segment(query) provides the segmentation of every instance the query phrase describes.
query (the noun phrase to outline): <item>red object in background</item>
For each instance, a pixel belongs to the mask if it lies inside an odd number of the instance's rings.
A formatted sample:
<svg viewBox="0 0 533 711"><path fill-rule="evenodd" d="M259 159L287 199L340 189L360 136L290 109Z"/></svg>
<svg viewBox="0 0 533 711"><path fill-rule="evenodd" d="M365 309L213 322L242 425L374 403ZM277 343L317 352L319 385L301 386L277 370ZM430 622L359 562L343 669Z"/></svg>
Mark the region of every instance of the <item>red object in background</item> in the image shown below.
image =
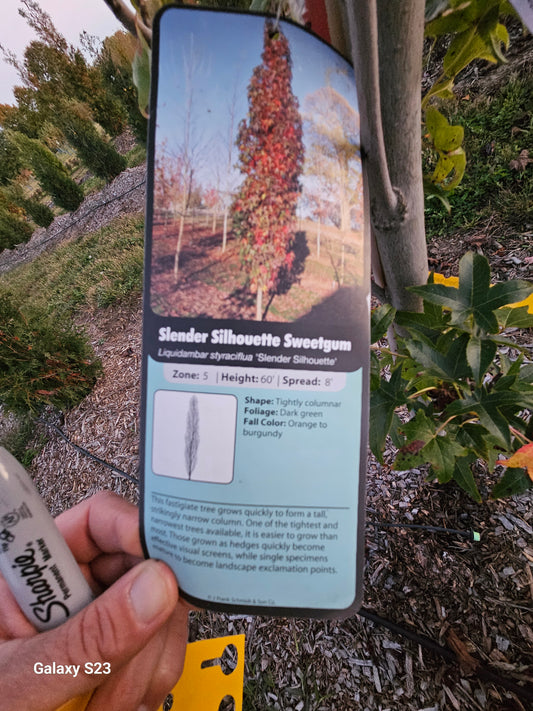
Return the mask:
<svg viewBox="0 0 533 711"><path fill-rule="evenodd" d="M325 4L325 0L307 0L307 6L306 19L309 24L310 22L310 29L327 42L331 44L331 39L329 31L327 13Z"/></svg>

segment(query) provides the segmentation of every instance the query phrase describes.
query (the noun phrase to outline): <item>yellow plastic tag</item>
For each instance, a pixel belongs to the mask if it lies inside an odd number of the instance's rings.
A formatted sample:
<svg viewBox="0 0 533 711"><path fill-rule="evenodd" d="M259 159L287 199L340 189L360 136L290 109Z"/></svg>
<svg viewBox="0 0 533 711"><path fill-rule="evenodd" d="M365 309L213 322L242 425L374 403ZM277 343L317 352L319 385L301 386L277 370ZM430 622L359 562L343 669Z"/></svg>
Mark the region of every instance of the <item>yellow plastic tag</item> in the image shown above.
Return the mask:
<svg viewBox="0 0 533 711"><path fill-rule="evenodd" d="M86 708L92 696L92 690L86 694L82 696L77 697L67 702L57 709L57 711L85 711Z"/></svg>
<svg viewBox="0 0 533 711"><path fill-rule="evenodd" d="M161 706L158 711L176 711L184 709L188 711L218 711L222 699L230 695L234 700L234 711L242 711L245 647L245 635L230 636L193 642L187 645L183 672L178 682L170 692L172 699L172 705ZM56 711L85 711L93 693L89 693L66 702ZM221 663L217 663L221 658L226 648L231 645L236 649L237 658L235 668L229 673L224 673Z"/></svg>
<svg viewBox="0 0 533 711"><path fill-rule="evenodd" d="M171 692L172 698L172 706L160 707L159 711L176 711L184 709L188 711L218 711L222 699L226 696L234 697L234 711L242 711L244 671L245 641L245 635L235 635L226 637L197 641L187 645L184 667L182 676ZM209 666L205 666L206 662L220 660L228 644L236 648L237 654L236 667L229 673L225 674L220 663L214 663Z"/></svg>

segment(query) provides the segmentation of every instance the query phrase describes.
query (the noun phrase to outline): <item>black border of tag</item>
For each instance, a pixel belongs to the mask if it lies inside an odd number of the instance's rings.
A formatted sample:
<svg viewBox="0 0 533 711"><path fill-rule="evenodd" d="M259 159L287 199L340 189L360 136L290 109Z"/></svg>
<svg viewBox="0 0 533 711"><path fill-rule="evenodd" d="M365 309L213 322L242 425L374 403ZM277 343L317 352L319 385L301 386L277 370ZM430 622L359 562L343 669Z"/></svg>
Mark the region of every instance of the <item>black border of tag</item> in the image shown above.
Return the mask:
<svg viewBox="0 0 533 711"><path fill-rule="evenodd" d="M267 19L277 19L273 14L222 8L197 7L169 4L160 9L154 18L152 30L152 57L149 124L148 128L145 227L144 282L143 297L143 326L141 384L140 441L139 451L140 466L140 498L139 507L141 544L146 558L150 557L144 533L145 467L145 445L147 393L147 363L152 344L147 343L146 332L155 334L154 317L150 303L151 253L151 234L153 219L155 137L159 58L160 23L167 12L173 11L220 14L249 15ZM363 592L366 498L366 476L369 416L370 318L361 340L369 345L358 359L357 370L360 366L363 372L361 402L359 479L355 570L356 586L352 603L344 609L275 607L220 603L190 595L180 587L180 595L194 606L214 611L252 615L328 619L342 619L356 614L362 604ZM314 32L286 18L282 18L282 22L291 24L313 36L334 51L351 65L349 60ZM370 250L368 235L364 236L365 277L369 278ZM275 322L268 322L271 330ZM161 322L169 323L169 317ZM354 368L348 368L343 372L348 372Z"/></svg>

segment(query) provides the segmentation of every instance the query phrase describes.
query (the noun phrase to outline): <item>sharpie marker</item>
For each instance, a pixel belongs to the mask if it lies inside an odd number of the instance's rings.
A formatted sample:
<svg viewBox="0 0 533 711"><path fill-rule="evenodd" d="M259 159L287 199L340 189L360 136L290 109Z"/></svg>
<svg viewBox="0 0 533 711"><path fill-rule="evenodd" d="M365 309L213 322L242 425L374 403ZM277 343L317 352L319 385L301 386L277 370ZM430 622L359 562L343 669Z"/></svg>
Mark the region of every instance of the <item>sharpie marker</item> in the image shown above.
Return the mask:
<svg viewBox="0 0 533 711"><path fill-rule="evenodd" d="M91 590L78 565L28 474L15 458L0 446L0 571L10 588L27 619L39 630L46 630L57 626L75 614L93 600Z"/></svg>

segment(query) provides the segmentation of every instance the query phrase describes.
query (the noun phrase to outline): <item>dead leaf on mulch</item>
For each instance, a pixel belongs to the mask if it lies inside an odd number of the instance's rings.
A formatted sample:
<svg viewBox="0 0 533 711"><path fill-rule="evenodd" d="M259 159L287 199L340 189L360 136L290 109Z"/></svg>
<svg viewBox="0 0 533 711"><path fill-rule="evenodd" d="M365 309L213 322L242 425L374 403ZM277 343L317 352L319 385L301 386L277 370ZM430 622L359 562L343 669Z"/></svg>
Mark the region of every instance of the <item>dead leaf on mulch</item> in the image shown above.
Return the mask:
<svg viewBox="0 0 533 711"><path fill-rule="evenodd" d="M529 163L533 163L533 159L529 157L529 152L527 149L523 149L519 154L518 158L511 160L509 164L510 169L518 171L524 171Z"/></svg>
<svg viewBox="0 0 533 711"><path fill-rule="evenodd" d="M473 657L471 655L465 643L461 640L453 629L449 629L446 635L446 637L448 644L457 655L460 665L466 674L471 674L476 671L480 663Z"/></svg>

